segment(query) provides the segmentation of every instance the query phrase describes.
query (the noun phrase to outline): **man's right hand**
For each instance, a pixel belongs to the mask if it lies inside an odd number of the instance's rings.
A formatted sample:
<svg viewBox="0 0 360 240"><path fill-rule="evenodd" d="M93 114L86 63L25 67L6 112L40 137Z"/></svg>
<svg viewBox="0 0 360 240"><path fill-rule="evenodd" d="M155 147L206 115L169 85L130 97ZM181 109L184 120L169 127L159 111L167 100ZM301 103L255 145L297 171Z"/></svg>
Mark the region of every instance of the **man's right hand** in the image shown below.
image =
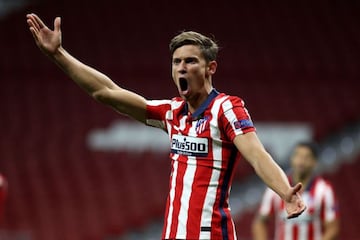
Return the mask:
<svg viewBox="0 0 360 240"><path fill-rule="evenodd" d="M68 76L91 96L98 101L115 109L116 111L129 116L141 122L146 123L146 109L147 107L145 98L135 93L119 87L109 77L93 68L89 67L72 56L61 46L61 31L60 27L61 21L60 17L55 18L54 23L54 30L49 29L37 15L33 14L29 14L26 16L28 25L38 47L56 63Z"/></svg>
<svg viewBox="0 0 360 240"><path fill-rule="evenodd" d="M55 54L61 46L61 28L60 30L61 21L60 17L55 18L54 23L54 30L49 29L37 15L32 13L33 14L27 14L27 22L29 26L29 30L30 30L34 38L37 45L46 55L51 56Z"/></svg>

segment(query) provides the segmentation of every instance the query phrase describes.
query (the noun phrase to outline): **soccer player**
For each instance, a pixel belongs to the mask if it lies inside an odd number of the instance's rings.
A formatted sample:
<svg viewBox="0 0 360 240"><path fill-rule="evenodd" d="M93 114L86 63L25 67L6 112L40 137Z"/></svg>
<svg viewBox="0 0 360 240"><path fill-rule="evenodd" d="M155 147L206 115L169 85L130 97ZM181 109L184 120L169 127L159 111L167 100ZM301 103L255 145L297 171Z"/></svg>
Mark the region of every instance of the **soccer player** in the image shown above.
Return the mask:
<svg viewBox="0 0 360 240"><path fill-rule="evenodd" d="M237 97L229 96L214 89L212 85L212 78L217 68L216 58L218 50L217 44L212 39L195 32L184 32L176 36L171 40L170 47L172 58L172 77L180 96L169 100L147 100L140 96L117 85L105 75L79 61L69 54L62 46L60 24L61 19L57 17L54 21L54 30L50 30L36 14L27 14L27 23L38 47L52 60L75 82L96 100L113 108L117 111L150 126L161 128L168 133L171 145L170 157L172 166L163 230L162 239L237 239L233 222L230 214L229 199L229 194L235 166L240 153L247 159L265 183L277 193L284 200L287 212L289 218L296 217L304 211L305 206L299 194L301 183L291 187L285 174L266 151L258 139L252 122L242 100Z"/></svg>
<svg viewBox="0 0 360 240"><path fill-rule="evenodd" d="M292 171L289 176L290 183L295 182L301 182L305 188L301 193L302 197L307 207L304 213L296 219L286 219L286 214L285 207L282 201L272 190L268 189L265 191L261 205L257 216L253 224L253 234L254 240L264 240L269 239L267 235L268 220L270 215L275 215L275 240L332 240L337 239L339 233L338 210L333 189L330 183L326 181L322 178L314 175L314 170L317 160L317 148L315 144L310 142L299 142L294 149L291 158L291 163Z"/></svg>

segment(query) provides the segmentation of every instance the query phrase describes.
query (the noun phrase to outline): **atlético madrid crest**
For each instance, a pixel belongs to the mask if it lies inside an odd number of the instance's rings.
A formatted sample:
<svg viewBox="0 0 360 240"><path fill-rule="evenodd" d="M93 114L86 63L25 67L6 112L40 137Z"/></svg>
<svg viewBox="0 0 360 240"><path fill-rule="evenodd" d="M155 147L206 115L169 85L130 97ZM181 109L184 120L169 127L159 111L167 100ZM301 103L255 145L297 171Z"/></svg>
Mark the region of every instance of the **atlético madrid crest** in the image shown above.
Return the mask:
<svg viewBox="0 0 360 240"><path fill-rule="evenodd" d="M195 129L197 134L199 135L200 134L207 128L208 128L209 120L208 122L209 118L208 116L205 116L197 121Z"/></svg>

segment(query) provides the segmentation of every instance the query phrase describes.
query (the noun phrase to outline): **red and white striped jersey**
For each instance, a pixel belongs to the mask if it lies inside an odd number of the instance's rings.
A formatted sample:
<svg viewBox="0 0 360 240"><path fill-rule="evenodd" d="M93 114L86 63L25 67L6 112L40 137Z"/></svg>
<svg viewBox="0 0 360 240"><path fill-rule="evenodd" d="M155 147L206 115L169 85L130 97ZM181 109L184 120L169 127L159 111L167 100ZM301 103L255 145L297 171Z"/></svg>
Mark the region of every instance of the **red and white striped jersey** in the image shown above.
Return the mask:
<svg viewBox="0 0 360 240"><path fill-rule="evenodd" d="M320 177L314 177L301 195L305 204L306 204L307 208L299 217L291 219L286 219L287 214L282 200L275 192L268 188L265 192L260 206L259 213L262 216L267 217L270 215L275 215L275 240L318 240L322 239L322 234L323 224L334 220L338 218L338 210L335 195L331 184Z"/></svg>
<svg viewBox="0 0 360 240"><path fill-rule="evenodd" d="M171 149L170 156L172 167L162 235L162 239L236 239L235 228L230 214L229 195L235 166L239 158L239 153L233 142L235 136L255 130L252 122L243 102L240 98L226 95L213 90L203 104L192 115L188 111L186 101L180 98L174 98L170 100L155 100L147 102L147 125L163 128L169 135Z"/></svg>

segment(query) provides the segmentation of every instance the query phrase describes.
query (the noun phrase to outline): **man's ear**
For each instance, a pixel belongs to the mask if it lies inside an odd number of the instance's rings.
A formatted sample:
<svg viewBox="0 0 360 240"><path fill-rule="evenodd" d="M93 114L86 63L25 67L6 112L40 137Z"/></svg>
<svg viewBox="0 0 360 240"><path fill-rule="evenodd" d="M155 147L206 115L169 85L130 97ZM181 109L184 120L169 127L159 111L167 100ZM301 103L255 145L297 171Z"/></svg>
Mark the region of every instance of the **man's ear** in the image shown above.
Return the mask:
<svg viewBox="0 0 360 240"><path fill-rule="evenodd" d="M208 74L211 75L215 74L217 67L217 62L215 61L211 61L208 63L207 70Z"/></svg>

